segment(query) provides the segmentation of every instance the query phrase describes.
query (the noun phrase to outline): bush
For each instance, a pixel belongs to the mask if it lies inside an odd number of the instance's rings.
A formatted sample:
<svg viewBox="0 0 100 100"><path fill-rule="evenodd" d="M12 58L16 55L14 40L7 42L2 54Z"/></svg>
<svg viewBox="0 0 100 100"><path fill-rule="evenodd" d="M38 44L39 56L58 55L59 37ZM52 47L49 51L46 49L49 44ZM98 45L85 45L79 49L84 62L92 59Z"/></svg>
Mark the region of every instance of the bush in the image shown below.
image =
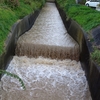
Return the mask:
<svg viewBox="0 0 100 100"><path fill-rule="evenodd" d="M100 50L96 48L95 48L93 53L92 51L91 58L100 65Z"/></svg>

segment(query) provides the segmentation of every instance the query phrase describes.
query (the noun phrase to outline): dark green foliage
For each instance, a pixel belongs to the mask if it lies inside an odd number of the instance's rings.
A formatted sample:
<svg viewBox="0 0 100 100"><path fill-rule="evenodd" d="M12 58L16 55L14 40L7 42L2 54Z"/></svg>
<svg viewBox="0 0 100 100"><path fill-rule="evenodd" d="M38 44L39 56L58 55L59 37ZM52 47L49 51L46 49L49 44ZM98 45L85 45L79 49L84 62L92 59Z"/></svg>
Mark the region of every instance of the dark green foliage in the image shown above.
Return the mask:
<svg viewBox="0 0 100 100"><path fill-rule="evenodd" d="M100 50L96 48L95 48L93 53L92 51L91 58L100 65Z"/></svg>
<svg viewBox="0 0 100 100"><path fill-rule="evenodd" d="M21 85L23 88L24 90L25 88L25 86L21 78L16 75L11 73L4 70L0 70L0 74L6 74L8 76L18 79L21 84Z"/></svg>
<svg viewBox="0 0 100 100"><path fill-rule="evenodd" d="M4 0L4 3L10 7L13 8L15 8L19 6L19 0Z"/></svg>

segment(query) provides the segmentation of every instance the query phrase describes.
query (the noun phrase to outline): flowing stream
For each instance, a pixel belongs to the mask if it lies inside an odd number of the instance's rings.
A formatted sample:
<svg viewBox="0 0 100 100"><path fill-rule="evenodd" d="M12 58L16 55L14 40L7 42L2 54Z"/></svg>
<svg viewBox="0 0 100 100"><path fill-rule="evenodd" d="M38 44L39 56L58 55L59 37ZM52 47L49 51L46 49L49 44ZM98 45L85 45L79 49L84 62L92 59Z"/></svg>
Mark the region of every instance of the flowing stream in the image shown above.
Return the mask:
<svg viewBox="0 0 100 100"><path fill-rule="evenodd" d="M21 88L21 85L18 80L13 78L6 75L3 76L0 83L0 100L92 100L91 97L87 81L85 76L85 72L82 70L79 58L80 53L79 52L79 46L76 41L74 41L72 37L68 34L66 28L65 28L58 11L54 3L48 3L48 1L42 9L33 27L19 38L17 43L16 50L16 55L14 56L7 69L10 72L18 75L23 81L26 87L26 91Z"/></svg>

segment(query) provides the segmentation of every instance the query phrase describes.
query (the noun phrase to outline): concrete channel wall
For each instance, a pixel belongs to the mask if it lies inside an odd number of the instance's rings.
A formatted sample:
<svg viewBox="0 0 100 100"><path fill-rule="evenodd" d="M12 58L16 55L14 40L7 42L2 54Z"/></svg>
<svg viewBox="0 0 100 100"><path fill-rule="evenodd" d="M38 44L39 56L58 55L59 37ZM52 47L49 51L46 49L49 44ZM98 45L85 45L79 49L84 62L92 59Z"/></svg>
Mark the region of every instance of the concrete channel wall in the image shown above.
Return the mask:
<svg viewBox="0 0 100 100"><path fill-rule="evenodd" d="M90 57L90 54L92 50L91 45L88 40L86 34L82 28L73 20L71 19L67 19L67 15L65 13L60 7L57 3L56 1L56 5L62 18L63 22L65 26L68 31L68 32L73 38L73 39L77 41L80 47L80 59L83 70L85 70L86 75L88 82L91 94L93 100L100 100L100 67L93 62Z"/></svg>
<svg viewBox="0 0 100 100"><path fill-rule="evenodd" d="M19 37L20 36L31 28L34 23L36 19L39 14L40 10L36 10L35 12L30 14L30 15L25 16L22 20L16 22L12 27L11 32L10 32L7 40L5 44L6 46L5 47L5 51L0 57L0 69L6 69L8 65L15 53L15 51L16 43Z"/></svg>

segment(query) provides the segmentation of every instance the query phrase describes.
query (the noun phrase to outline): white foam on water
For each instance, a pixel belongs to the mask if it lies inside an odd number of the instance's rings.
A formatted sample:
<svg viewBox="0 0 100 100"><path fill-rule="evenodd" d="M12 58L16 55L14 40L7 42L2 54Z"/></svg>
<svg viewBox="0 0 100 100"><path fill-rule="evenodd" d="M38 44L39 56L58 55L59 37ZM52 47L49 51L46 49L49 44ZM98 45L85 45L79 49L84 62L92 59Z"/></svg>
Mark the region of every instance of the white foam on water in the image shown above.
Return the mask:
<svg viewBox="0 0 100 100"><path fill-rule="evenodd" d="M2 84L3 91L2 94L2 100L91 100L90 94L85 74L81 67L80 62L75 61L73 60L67 59L60 61L62 60L54 60L46 58L40 57L36 59L37 58L29 58L25 56L21 57L19 57L15 56L11 62L7 70L8 71L12 73L17 74L23 80L26 87L26 90L22 90L21 87L21 85L18 80L8 76L4 75L1 80ZM6 94L6 99L5 97ZM33 98L35 99L32 99Z"/></svg>

